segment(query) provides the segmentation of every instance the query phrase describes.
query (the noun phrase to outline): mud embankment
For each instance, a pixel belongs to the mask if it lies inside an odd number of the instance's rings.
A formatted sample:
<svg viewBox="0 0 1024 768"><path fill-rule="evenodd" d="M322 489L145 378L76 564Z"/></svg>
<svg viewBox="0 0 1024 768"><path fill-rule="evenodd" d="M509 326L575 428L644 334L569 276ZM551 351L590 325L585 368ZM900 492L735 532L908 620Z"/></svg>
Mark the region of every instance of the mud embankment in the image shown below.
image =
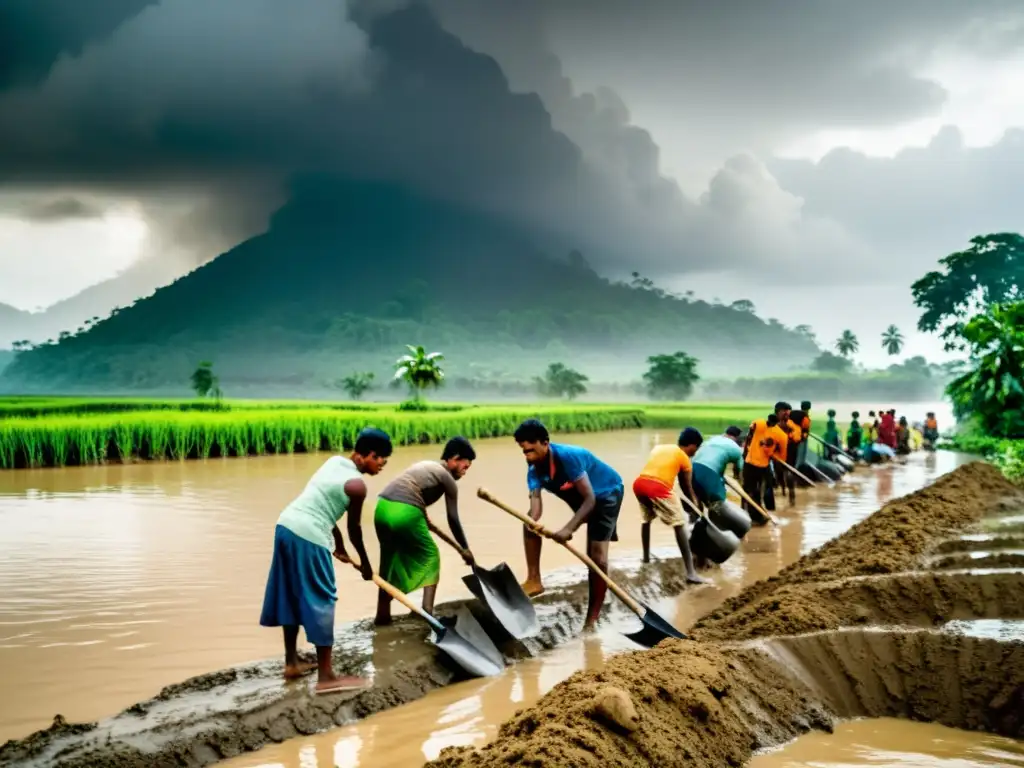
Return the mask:
<svg viewBox="0 0 1024 768"><path fill-rule="evenodd" d="M165 688L156 697L138 703L116 716L96 723L68 723L58 714L51 728L0 746L0 766L46 766L50 768L153 768L207 765L276 742L342 725L414 700L459 678L459 674L426 640L432 634L421 620L405 615L388 628L374 629L368 621L355 622L339 632L334 661L338 672L373 677L373 688L358 693L313 696L310 679L284 684L281 662L259 662L194 678ZM587 596L585 581L576 572L551 575L548 592L534 601L543 629L539 635L524 642L512 640L499 645L509 662L536 655L575 637L583 620ZM679 593L687 587L679 560L673 559L644 565L642 575L616 569L616 574L637 594L650 599ZM501 631L475 601L440 604L436 612L443 619L467 610L496 637ZM560 574L565 587L557 587Z"/></svg>
<svg viewBox="0 0 1024 768"><path fill-rule="evenodd" d="M667 640L652 651L621 654L611 659L600 673L577 673L502 726L495 742L483 748L449 748L427 766L434 768L673 766L741 766L755 750L785 742L813 728L829 731L839 719L853 717L903 717L1024 738L1024 641L980 638L940 630L946 622L966 619L1017 618L1024 615L1024 574L1009 567L991 570L934 570L937 549L946 555L971 552L974 537L959 539L985 516L987 524L1024 508L1024 497L991 466L978 463L959 468L923 490L894 501L841 536L804 557L772 579L751 586L695 625L691 641ZM1022 548L1016 535L999 533L997 525L985 551Z"/></svg>

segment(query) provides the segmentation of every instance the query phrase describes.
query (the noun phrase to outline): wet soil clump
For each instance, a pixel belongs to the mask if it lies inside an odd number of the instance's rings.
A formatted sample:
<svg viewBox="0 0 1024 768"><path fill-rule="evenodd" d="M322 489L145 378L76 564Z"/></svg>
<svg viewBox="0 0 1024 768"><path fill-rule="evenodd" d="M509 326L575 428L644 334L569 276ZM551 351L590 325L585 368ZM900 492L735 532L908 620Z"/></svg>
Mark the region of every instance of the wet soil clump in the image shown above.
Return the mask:
<svg viewBox="0 0 1024 768"><path fill-rule="evenodd" d="M1021 738L1024 734L1024 643L915 628L936 627L957 619L1008 618L1024 615L1024 573L1010 567L999 571L931 570L925 564L940 543L968 530L987 513L1024 509L1024 497L994 467L976 462L944 476L929 487L894 501L844 534L802 558L775 577L753 585L696 624L690 641L666 640L654 649L613 656L600 672L577 673L502 726L495 742L482 748L447 748L429 768L491 768L526 765L534 768L676 766L740 766L759 748L780 744L812 728L830 731L839 719L851 717L905 717ZM635 728L627 729L596 715L595 700L610 687L623 692L635 709Z"/></svg>

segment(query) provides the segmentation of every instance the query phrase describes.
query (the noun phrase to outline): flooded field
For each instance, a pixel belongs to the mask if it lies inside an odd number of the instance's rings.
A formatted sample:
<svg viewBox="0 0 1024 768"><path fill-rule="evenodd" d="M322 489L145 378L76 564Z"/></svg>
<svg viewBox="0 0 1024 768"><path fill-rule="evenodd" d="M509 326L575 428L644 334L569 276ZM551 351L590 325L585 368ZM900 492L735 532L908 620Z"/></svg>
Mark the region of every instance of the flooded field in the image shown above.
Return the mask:
<svg viewBox="0 0 1024 768"><path fill-rule="evenodd" d="M747 763L747 768L850 768L880 766L901 768L1024 768L1024 743L1003 737L954 729L931 723L921 723L885 718L842 722L832 734L814 732L801 737L779 750L756 756Z"/></svg>
<svg viewBox="0 0 1024 768"><path fill-rule="evenodd" d="M631 630L637 622L631 615L620 615L595 636L573 639L535 659L518 662L497 679L464 682L433 691L417 701L374 715L349 726L313 736L287 741L223 763L232 768L401 768L436 758L444 747L478 745L493 740L499 725L520 709L534 703L558 683L579 669L599 669L609 654L637 648L619 633L619 629ZM687 589L675 598L663 599L650 605L683 630L749 584L772 575L872 513L890 499L911 492L958 465L963 459L949 452L917 456L905 467L861 468L832 491L824 488L800 494L796 509L783 503L779 510L782 526L754 529L744 540L741 551L713 572L714 586ZM615 569L642 574L644 569L636 552L623 552L620 544ZM666 543L654 553L665 558L677 557L679 552ZM564 577L583 578L582 569L565 569ZM629 520L634 511L627 504L622 519Z"/></svg>

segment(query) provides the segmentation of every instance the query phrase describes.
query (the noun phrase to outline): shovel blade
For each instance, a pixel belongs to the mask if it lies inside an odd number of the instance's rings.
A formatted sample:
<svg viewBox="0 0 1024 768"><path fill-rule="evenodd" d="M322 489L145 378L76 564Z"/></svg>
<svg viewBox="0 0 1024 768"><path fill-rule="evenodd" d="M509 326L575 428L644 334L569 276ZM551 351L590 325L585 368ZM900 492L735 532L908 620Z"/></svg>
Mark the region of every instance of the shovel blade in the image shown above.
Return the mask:
<svg viewBox="0 0 1024 768"><path fill-rule="evenodd" d="M468 610L463 607L458 609L454 627L444 627L443 631L435 629L434 644L472 677L486 677L501 673L505 667L504 658L480 625Z"/></svg>
<svg viewBox="0 0 1024 768"><path fill-rule="evenodd" d="M473 594L485 604L498 622L514 638L520 640L536 635L540 630L540 624L533 604L506 563L502 563L491 569L475 567L473 573L463 577L464 582Z"/></svg>
<svg viewBox="0 0 1024 768"><path fill-rule="evenodd" d="M626 637L640 645L651 648L666 638L687 639L686 635L678 630L670 623L646 605L641 603L645 610L643 616L639 617L642 624L641 629L633 633L624 633Z"/></svg>

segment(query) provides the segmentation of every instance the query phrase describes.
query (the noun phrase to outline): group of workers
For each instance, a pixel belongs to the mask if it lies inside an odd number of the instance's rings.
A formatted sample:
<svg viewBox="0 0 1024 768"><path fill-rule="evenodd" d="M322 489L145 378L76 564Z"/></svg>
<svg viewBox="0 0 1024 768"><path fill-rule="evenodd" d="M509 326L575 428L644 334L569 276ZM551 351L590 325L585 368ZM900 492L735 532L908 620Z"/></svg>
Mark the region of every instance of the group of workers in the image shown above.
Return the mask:
<svg viewBox="0 0 1024 768"><path fill-rule="evenodd" d="M363 477L376 475L386 466L394 448L388 434L369 427L359 434L350 455L329 457L278 518L260 622L262 626L284 628L286 678L293 679L318 670L317 693L364 688L366 680L335 675L331 662L337 594L332 557L359 570L364 580L373 580L374 572L363 542L361 519L368 492ZM775 487L787 489L791 503L796 500L793 475L781 469L802 463L810 431L810 401L794 411L787 402L778 402L771 414L750 424L746 431L735 425L706 440L697 428L685 427L674 444L656 444L632 486L641 514L641 535L644 562L650 560L650 528L656 518L674 529L689 583L708 583L697 571L706 564L691 553L686 525L702 510L726 503L726 472L730 466L750 500L743 503L753 525L765 525L769 520L760 510L775 510ZM440 571L440 555L434 534L457 547L467 565L475 562L459 518L457 484L477 457L469 439L454 436L443 448L439 461L418 461L379 491L373 522L380 545L379 577L405 594L423 589L423 610L433 612ZM546 426L537 419L527 419L516 428L514 438L526 461L531 520L539 521L543 514L543 490L564 501L573 514L550 538L565 544L586 525L587 553L600 569L607 572L610 542L618 540L617 525L625 493L623 480L616 470L584 447L552 442ZM527 573L522 588L530 598L544 593L540 564L542 537L524 525L524 545ZM608 589L603 579L591 571L585 629L595 627ZM301 664L296 651L299 626L317 650L317 664ZM444 497L451 538L431 521L426 509ZM374 622L380 626L391 622L391 596L381 588ZM337 524L344 515L354 555L349 553ZM831 410L828 429L838 435Z"/></svg>
<svg viewBox="0 0 1024 768"><path fill-rule="evenodd" d="M873 463L890 460L898 455L907 455L917 449L933 450L939 438L938 424L934 412L927 412L925 422L910 424L905 416L897 416L896 409L869 411L866 420L861 424L859 411L854 410L846 437L846 450L849 454ZM842 447L843 441L834 421L835 412L830 410L829 424L826 428L825 441L828 445Z"/></svg>

